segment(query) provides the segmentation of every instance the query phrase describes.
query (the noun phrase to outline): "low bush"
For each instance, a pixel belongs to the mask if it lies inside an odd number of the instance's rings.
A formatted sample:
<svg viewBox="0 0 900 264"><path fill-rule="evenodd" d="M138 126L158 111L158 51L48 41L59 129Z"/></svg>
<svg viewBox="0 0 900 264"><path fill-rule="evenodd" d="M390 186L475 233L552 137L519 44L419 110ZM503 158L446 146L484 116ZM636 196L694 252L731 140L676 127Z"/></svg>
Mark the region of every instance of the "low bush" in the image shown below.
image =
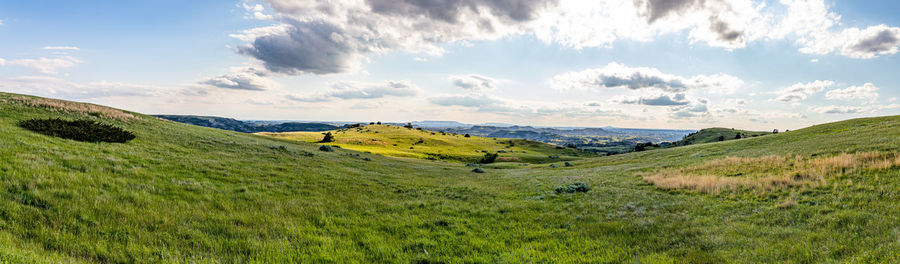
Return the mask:
<svg viewBox="0 0 900 264"><path fill-rule="evenodd" d="M580 182L576 182L578 183L571 184L567 186L558 187L554 190L557 194L570 193L582 192L586 192L590 191L590 187L586 185L587 184Z"/></svg>
<svg viewBox="0 0 900 264"><path fill-rule="evenodd" d="M325 145L321 145L319 148L320 151L329 152L333 152L334 150L331 146Z"/></svg>
<svg viewBox="0 0 900 264"><path fill-rule="evenodd" d="M130 132L117 127L88 120L76 120L70 121L57 118L55 119L32 119L19 122L19 126L31 131L46 135L86 142L99 142L124 143L136 137Z"/></svg>

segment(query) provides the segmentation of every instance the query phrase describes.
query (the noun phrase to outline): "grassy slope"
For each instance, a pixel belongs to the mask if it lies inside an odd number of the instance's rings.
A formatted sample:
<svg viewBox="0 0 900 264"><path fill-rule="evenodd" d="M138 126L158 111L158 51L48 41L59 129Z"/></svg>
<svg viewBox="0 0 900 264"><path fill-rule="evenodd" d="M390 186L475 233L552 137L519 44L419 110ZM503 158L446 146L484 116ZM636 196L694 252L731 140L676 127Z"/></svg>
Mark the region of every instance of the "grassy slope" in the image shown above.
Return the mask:
<svg viewBox="0 0 900 264"><path fill-rule="evenodd" d="M896 169L872 174L848 175L816 189L791 189L763 194L738 192L719 195L660 190L642 181L635 173L662 167L685 166L730 155L753 157L772 154L827 155L844 151L897 151L900 144L900 116L855 120L763 137L642 152L578 161L574 168L551 169L544 166L515 169L490 169L484 174L475 174L458 164L373 157L369 163L342 150L332 153L316 152L316 146L162 121L147 117L127 122L104 120L135 132L138 138L126 144L90 144L52 138L25 131L13 125L18 120L49 117L96 118L9 103L8 95L0 95L0 187L0 261L25 262L336 262L469 262L492 263L548 262L573 263L641 261L646 263L689 262L900 262L899 208L900 174ZM555 195L552 188L578 181L590 184L591 192L571 195ZM793 195L799 202L798 206L781 210L774 205ZM284 153L272 146L286 146ZM314 151L314 158L300 154Z"/></svg>
<svg viewBox="0 0 900 264"><path fill-rule="evenodd" d="M442 156L450 160L475 162L485 155L482 151L494 152L503 151L507 153L500 153L500 161L527 162L548 162L575 159L577 155L585 155L575 150L569 149L556 149L554 145L519 139L501 139L480 137L474 136L467 138L462 135L449 134L443 134L439 132L426 131L386 125L369 125L364 127L331 131L336 140L328 145L336 145L346 149L395 157L423 158ZM263 135L312 143L322 140L324 132L289 132L285 133L259 133ZM550 160L549 156L560 156Z"/></svg>
<svg viewBox="0 0 900 264"><path fill-rule="evenodd" d="M719 141L719 136L724 137L724 140L734 140L737 134L741 134L742 138L751 137L755 135L761 136L771 134L772 132L737 130L729 128L706 128L690 135L680 141L675 143L680 146L696 144L710 143Z"/></svg>

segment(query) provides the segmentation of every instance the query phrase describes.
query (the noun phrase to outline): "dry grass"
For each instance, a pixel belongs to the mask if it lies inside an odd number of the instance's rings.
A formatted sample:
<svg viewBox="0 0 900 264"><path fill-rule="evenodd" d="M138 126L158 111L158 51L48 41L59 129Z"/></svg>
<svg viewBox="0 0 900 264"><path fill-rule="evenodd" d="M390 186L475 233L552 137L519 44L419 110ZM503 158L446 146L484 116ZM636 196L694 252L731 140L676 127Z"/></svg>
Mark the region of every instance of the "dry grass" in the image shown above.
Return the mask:
<svg viewBox="0 0 900 264"><path fill-rule="evenodd" d="M795 186L813 186L824 185L829 178L866 170L888 169L900 167L900 155L895 152L863 152L850 154L845 153L827 157L780 156L776 155L752 158L730 157L709 161L698 165L680 168L669 168L650 173L643 174L643 179L661 188L670 189L682 189L710 193L716 193L743 188L750 188L762 191Z"/></svg>
<svg viewBox="0 0 900 264"><path fill-rule="evenodd" d="M88 115L93 115L105 118L115 119L123 121L127 121L133 119L138 119L139 117L117 109L92 104L42 98L20 97L16 97L12 99L21 102L28 106L37 107L44 107L62 111L82 113Z"/></svg>
<svg viewBox="0 0 900 264"><path fill-rule="evenodd" d="M786 209L794 207L797 205L797 201L796 198L792 197L788 197L788 198L783 201L783 202L776 204L776 208L781 209Z"/></svg>

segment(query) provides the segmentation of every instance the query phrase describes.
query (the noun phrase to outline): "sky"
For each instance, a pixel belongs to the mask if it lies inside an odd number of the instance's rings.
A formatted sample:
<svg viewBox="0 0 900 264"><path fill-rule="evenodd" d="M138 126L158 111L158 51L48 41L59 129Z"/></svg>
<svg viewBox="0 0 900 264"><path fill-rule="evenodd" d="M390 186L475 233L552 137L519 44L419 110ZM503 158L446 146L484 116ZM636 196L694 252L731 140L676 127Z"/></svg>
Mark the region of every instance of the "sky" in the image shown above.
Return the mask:
<svg viewBox="0 0 900 264"><path fill-rule="evenodd" d="M445 1L397 0L274 0L44 1L0 0L0 91L95 103L148 114L210 115L252 120L399 122L431 120L549 126L607 126L649 128L696 129L713 126L760 130L793 129L852 118L900 114L900 55L896 55L900 46L900 1L801 0L756 1L748 0L469 0Z"/></svg>

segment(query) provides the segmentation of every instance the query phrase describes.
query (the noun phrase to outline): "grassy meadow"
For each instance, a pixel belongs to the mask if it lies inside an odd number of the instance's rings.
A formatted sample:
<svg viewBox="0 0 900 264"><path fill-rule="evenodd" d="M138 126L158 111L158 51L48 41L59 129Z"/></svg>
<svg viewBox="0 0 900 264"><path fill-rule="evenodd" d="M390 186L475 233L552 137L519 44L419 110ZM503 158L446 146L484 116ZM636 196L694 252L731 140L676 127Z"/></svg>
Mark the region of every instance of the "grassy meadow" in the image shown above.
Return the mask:
<svg viewBox="0 0 900 264"><path fill-rule="evenodd" d="M355 151L336 134L340 148L333 152L317 151L318 145L300 140L239 133L187 125L105 107L0 93L0 263L635 263L900 263L900 173L896 161L900 147L900 117L866 118L828 124L767 136L601 157L572 157L574 166L554 168L544 165L486 167L486 173L473 173L462 163L395 158ZM123 128L137 137L125 143L86 143L47 136L19 128L17 122L37 118L87 119ZM556 194L555 188L583 182L591 191ZM476 155L474 147L458 146L451 150ZM490 150L507 149L502 143L478 146ZM799 184L771 184L774 176Z"/></svg>
<svg viewBox="0 0 900 264"><path fill-rule="evenodd" d="M323 132L297 132L269 133L263 132L257 134L279 138L314 143L320 142L323 138L325 133L332 133L335 141L321 144L338 146L345 149L394 157L455 161L464 162L476 162L483 157L485 153L499 153L497 161L504 162L545 163L572 160L576 159L580 156L589 156L590 154L571 149L558 149L555 145L520 139L491 138L474 136L465 137L465 135L414 129L388 125L367 125L359 128L348 128Z"/></svg>

